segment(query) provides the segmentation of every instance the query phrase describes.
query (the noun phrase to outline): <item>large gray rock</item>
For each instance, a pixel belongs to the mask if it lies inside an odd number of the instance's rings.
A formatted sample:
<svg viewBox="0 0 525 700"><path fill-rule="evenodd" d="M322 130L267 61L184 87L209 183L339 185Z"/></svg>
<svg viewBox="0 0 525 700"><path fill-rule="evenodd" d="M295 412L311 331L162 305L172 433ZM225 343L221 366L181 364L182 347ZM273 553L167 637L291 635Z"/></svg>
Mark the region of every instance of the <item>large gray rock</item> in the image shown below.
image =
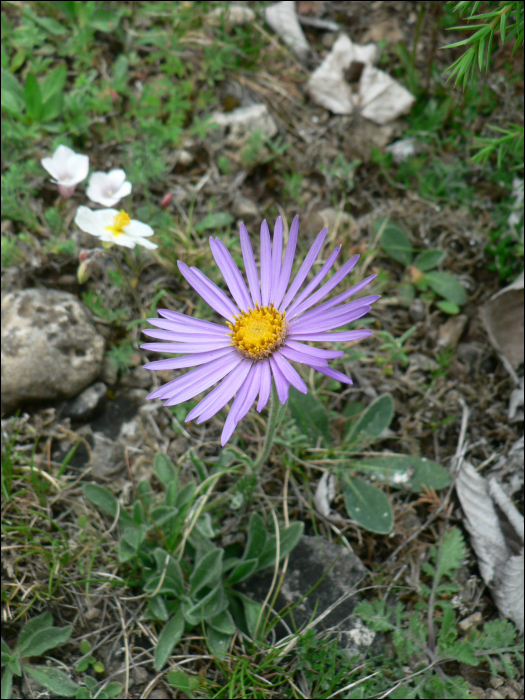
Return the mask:
<svg viewBox="0 0 525 700"><path fill-rule="evenodd" d="M105 349L105 339L95 330L89 310L75 297L69 293L37 288L8 294L2 299L1 348L1 397L3 410L11 410L23 402L35 400L50 400L75 397L96 379L100 373Z"/></svg>

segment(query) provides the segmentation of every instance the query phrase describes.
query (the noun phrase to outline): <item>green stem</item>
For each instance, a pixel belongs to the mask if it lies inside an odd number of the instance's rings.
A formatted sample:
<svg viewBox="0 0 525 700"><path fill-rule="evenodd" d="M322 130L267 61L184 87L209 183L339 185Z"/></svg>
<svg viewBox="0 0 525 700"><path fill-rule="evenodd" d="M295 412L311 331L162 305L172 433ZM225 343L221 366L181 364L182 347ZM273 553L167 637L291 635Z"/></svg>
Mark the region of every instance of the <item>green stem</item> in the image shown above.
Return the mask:
<svg viewBox="0 0 525 700"><path fill-rule="evenodd" d="M278 399L275 387L272 382L271 394L269 406L268 427L264 442L260 453L253 466L254 471L257 472L266 461L270 453L275 434L282 420L286 406L280 403Z"/></svg>

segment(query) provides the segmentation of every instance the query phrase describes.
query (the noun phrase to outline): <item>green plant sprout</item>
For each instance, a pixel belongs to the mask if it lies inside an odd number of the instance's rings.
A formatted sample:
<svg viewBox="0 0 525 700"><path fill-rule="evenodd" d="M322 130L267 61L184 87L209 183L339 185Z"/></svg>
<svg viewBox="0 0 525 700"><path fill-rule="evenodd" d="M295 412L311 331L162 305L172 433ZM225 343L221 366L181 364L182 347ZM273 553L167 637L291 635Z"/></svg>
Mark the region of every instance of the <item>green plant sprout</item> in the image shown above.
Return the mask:
<svg viewBox="0 0 525 700"><path fill-rule="evenodd" d="M360 403L350 401L341 413L346 425L343 440L336 447L330 435L328 414L322 402L311 394L304 396L292 388L288 402L290 413L300 431L307 439L311 450L315 448L316 452L325 451L330 460L330 468L341 485L346 510L350 518L369 531L381 534L390 534L393 524L393 514L390 502L383 490L355 476L355 472L361 472L380 484L388 484L390 489L402 489L417 493L423 492L425 488L443 489L450 485L450 473L435 461L399 454L378 454L370 457L370 447L381 438L388 428L394 416L393 398L388 394L381 395L366 408ZM287 453L292 462L297 461L296 453L286 446ZM281 437L275 441L285 445ZM359 457L363 452L367 455L364 459Z"/></svg>
<svg viewBox="0 0 525 700"><path fill-rule="evenodd" d="M421 570L428 576L429 584L421 582L419 588L419 599L412 605L410 612L401 601L394 608L388 607L385 600L362 600L356 607L354 611L373 632L389 635L395 651L394 664L389 673L389 685L395 689L387 697L400 698L468 698L468 683L464 676L453 676L440 665L452 661L474 667L483 662L488 663L492 674L497 675L503 669L509 678L515 677L515 669L507 658L514 657L517 662L523 664L523 642L516 643L516 630L508 620L496 620L486 623L481 632L473 628L459 640L455 610L451 599L461 588L457 581L457 572L467 554L463 536L457 527L443 534L439 546L430 548L429 561L422 563ZM403 667L410 662L414 672L408 681Z"/></svg>
<svg viewBox="0 0 525 700"><path fill-rule="evenodd" d="M93 697L104 699L113 698L122 691L122 685L118 683L104 683L88 676L83 676L84 686L78 684L57 667L47 665L35 666L29 663L29 658L41 656L48 651L66 643L70 638L73 628L69 625L59 628L53 626L52 616L47 612L28 621L21 630L16 646L12 650L2 637L1 644L1 665L4 669L1 682L2 698L9 700L11 696L13 675L20 676L28 674L50 692L63 697L74 697L80 700L87 700ZM77 671L85 671L93 659L92 666L97 673L103 672L104 666L90 657L88 663L80 662ZM84 641L80 644L82 653L88 653L92 647Z"/></svg>
<svg viewBox="0 0 525 700"><path fill-rule="evenodd" d="M204 626L211 651L220 659L226 655L237 629L247 630L252 639L263 638L265 613L261 605L235 590L233 586L247 579L254 573L275 565L294 548L303 532L304 524L298 521L272 535L260 515L253 512L249 520L247 545L242 557L228 555L213 543L215 532L210 514L224 498L223 493L207 505L216 481L230 470L222 470L209 475L205 463L192 457L200 483L191 481L182 486L178 482L178 473L164 454L158 454L155 459L155 474L165 490L157 497L146 479L137 484L136 499L130 513L122 509L110 491L95 484L85 484L84 489L85 496L101 510L118 520L122 533L118 547L118 556L121 564L129 564L139 573L141 586L147 596L150 618L162 624L154 657L156 671L161 670L185 630Z"/></svg>
<svg viewBox="0 0 525 700"><path fill-rule="evenodd" d="M424 293L427 300L435 303L438 308L445 313L453 315L458 314L461 306L466 303L467 297L463 286L451 274L435 269L445 259L445 253L440 250L430 250L422 252L414 260L414 250L409 238L402 228L394 221L386 217L380 217L373 222L372 229L379 239L382 247L389 256L406 267L408 273L400 289L400 296L407 305L415 296L417 290ZM442 300L436 301L440 296Z"/></svg>

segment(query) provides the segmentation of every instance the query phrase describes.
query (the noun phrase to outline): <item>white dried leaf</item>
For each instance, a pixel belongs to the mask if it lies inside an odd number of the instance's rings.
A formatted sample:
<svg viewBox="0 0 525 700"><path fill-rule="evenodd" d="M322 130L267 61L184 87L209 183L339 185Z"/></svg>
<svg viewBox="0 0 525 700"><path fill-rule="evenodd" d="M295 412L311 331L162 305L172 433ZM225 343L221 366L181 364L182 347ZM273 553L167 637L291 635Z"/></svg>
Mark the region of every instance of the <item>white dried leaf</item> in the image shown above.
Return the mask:
<svg viewBox="0 0 525 700"><path fill-rule="evenodd" d="M255 13L251 8L243 5L231 4L228 8L218 7L210 12L207 16L209 21L216 23L224 19L225 23L235 26L242 25L255 20Z"/></svg>
<svg viewBox="0 0 525 700"><path fill-rule="evenodd" d="M290 46L297 55L302 58L306 57L310 50L308 43L297 18L294 1L286 1L277 3L266 8L265 13L266 22L276 33L280 35L285 43Z"/></svg>
<svg viewBox="0 0 525 700"><path fill-rule="evenodd" d="M359 107L363 116L379 125L383 125L394 120L401 115L409 112L415 101L415 97L386 73L372 66L378 53L375 44L362 45L354 44L348 36L342 34L335 43L331 51L312 75L308 84L310 95L315 102L337 114L350 114ZM345 80L345 71L355 62L363 63L364 67L360 76L357 95L353 93L351 85Z"/></svg>
<svg viewBox="0 0 525 700"><path fill-rule="evenodd" d="M330 503L335 497L336 490L335 489L335 479L334 475L328 472L325 472L319 482L313 500L316 510L324 517L328 518L330 514Z"/></svg>
<svg viewBox="0 0 525 700"><path fill-rule="evenodd" d="M488 482L478 474L471 464L464 461L456 483L456 490L465 515L465 525L471 536L471 542L477 556L481 576L491 591L501 614L510 618L523 633L523 553L514 556L513 551L518 546L523 546L524 531L523 518L495 479ZM504 512L513 534L506 538L502 528L502 523L493 502Z"/></svg>
<svg viewBox="0 0 525 700"><path fill-rule="evenodd" d="M517 368L524 360L524 272L511 284L494 295L481 307L480 312L481 318L493 346L504 355L513 367Z"/></svg>

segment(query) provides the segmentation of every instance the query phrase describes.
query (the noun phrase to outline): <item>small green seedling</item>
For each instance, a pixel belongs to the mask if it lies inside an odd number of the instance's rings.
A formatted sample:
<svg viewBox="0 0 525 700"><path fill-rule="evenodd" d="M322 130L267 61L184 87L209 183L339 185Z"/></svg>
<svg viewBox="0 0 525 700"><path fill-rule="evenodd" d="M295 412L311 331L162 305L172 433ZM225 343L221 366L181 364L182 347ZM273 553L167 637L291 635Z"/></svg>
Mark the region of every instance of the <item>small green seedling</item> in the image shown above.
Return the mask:
<svg viewBox="0 0 525 700"><path fill-rule="evenodd" d="M206 507L212 489L218 479L229 470L224 470L208 475L206 464L197 458L192 458L200 483L190 481L183 485L179 484L178 472L164 454L155 457L154 471L164 490L160 494L154 492L148 480L138 482L135 501L129 513L121 508L115 496L107 489L95 484L85 484L84 493L100 510L117 519L122 533L118 546L118 556L122 564L131 563L141 574L141 586L147 597L150 617L162 624L154 657L156 671L162 669L185 630L204 627L210 649L219 658L225 658L238 627L254 639L263 637L265 616L261 606L232 588L257 572L273 566L292 551L302 535L304 524L298 521L273 534L259 515L253 512L249 520L247 544L242 556L225 556L225 550L212 542L215 536L212 520L213 503Z"/></svg>
<svg viewBox="0 0 525 700"><path fill-rule="evenodd" d="M401 454L381 454L374 457L360 458L360 452L369 451L371 445L381 439L393 419L394 413L393 398L387 394L380 396L367 407L358 402L349 402L341 413L346 425L344 438L338 447L334 447L329 433L329 417L323 403L312 394L304 395L294 389L290 389L288 405L292 417L301 434L306 438L312 448L325 448L334 465L333 471L342 488L345 506L349 516L363 528L379 534L390 534L393 524L393 514L389 499L382 489L356 476L356 472L364 473L371 480L381 484L388 484L389 489L400 489L420 494L426 488L442 489L449 486L451 478L449 472L436 462Z"/></svg>
<svg viewBox="0 0 525 700"><path fill-rule="evenodd" d="M451 274L436 269L446 256L442 250L430 250L422 252L414 258L414 249L406 233L395 221L386 217L380 217L373 222L373 229L380 241L381 246L390 257L406 267L406 274L400 289L400 297L408 305L419 290L424 301L434 302L439 309L445 313L452 315L458 314L461 306L465 304L467 299L464 287Z"/></svg>

